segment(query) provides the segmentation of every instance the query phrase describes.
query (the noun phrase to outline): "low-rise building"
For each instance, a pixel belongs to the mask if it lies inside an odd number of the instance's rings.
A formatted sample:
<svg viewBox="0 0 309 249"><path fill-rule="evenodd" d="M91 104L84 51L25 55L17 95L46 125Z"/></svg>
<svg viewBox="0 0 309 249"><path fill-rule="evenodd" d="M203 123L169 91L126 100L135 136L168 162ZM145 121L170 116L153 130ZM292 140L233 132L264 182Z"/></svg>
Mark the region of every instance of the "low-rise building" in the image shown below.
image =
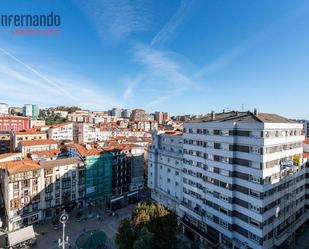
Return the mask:
<svg viewBox="0 0 309 249"><path fill-rule="evenodd" d="M0 116L4 115L8 115L9 113L9 109L8 104L4 103L0 103Z"/></svg>
<svg viewBox="0 0 309 249"><path fill-rule="evenodd" d="M53 110L52 113L54 116L57 115L58 115L63 118L67 118L68 116L68 111L60 110Z"/></svg>
<svg viewBox="0 0 309 249"><path fill-rule="evenodd" d="M46 132L37 130L35 129L26 129L28 130L14 131L12 133L12 141L13 149L14 151L17 147L20 141L24 141L39 140L45 140L47 139L47 135Z"/></svg>
<svg viewBox="0 0 309 249"><path fill-rule="evenodd" d="M53 139L59 141L73 141L73 123L66 123L62 124L56 125L51 126L48 130L48 137L49 139Z"/></svg>
<svg viewBox="0 0 309 249"><path fill-rule="evenodd" d="M97 138L97 134L98 134L100 130L95 125L88 123L74 123L73 126L73 141L76 143L81 143L79 144L88 143L93 143L95 142Z"/></svg>
<svg viewBox="0 0 309 249"><path fill-rule="evenodd" d="M28 225L39 223L40 221L60 215L63 208L67 208L71 205L83 205L84 195L84 172L83 162L78 158L66 158L48 161L36 161L26 158L21 160L5 162L0 163L2 170L2 190L8 224L8 230L12 231Z"/></svg>
<svg viewBox="0 0 309 249"><path fill-rule="evenodd" d="M0 132L3 131L18 131L26 129L29 129L29 118L25 117L13 116L0 116Z"/></svg>
<svg viewBox="0 0 309 249"><path fill-rule="evenodd" d="M40 140L27 140L21 141L18 143L17 150L21 152L23 157L25 157L30 153L36 151L50 150L57 149L58 147L58 145L56 141L51 139L44 139Z"/></svg>
<svg viewBox="0 0 309 249"><path fill-rule="evenodd" d="M37 127L45 126L46 124L45 120L39 119L30 119L30 124L29 126L30 128Z"/></svg>

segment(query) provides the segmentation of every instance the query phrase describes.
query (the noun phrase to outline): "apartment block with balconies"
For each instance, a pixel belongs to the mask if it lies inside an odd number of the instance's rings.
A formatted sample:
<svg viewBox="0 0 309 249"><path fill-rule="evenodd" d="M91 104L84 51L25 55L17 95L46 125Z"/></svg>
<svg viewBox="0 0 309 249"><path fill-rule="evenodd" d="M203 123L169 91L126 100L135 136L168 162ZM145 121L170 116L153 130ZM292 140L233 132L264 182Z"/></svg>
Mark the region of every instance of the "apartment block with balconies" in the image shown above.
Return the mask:
<svg viewBox="0 0 309 249"><path fill-rule="evenodd" d="M303 155L302 142L304 138L302 130L302 125L280 116L272 114L244 112L227 112L229 113L211 114L184 124L183 167L183 200L180 206L182 227L186 233L210 247L216 248L220 245L229 248L271 248L282 245L294 236L294 232L308 219L305 210L305 169L303 165Z"/></svg>

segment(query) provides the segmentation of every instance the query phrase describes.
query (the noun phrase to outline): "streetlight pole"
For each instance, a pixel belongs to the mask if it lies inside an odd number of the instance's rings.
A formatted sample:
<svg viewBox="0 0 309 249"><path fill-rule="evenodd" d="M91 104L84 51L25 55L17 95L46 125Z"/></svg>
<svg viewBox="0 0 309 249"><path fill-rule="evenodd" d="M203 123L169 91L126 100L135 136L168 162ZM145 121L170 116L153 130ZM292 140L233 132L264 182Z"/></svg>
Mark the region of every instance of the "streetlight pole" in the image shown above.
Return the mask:
<svg viewBox="0 0 309 249"><path fill-rule="evenodd" d="M69 244L69 238L67 235L65 238L65 228L66 222L67 222L69 217L68 214L64 211L66 210L64 210L59 219L59 221L63 224L62 237L62 241L59 237L58 242L58 246L61 247L63 248L61 249L65 249L65 245L68 244Z"/></svg>

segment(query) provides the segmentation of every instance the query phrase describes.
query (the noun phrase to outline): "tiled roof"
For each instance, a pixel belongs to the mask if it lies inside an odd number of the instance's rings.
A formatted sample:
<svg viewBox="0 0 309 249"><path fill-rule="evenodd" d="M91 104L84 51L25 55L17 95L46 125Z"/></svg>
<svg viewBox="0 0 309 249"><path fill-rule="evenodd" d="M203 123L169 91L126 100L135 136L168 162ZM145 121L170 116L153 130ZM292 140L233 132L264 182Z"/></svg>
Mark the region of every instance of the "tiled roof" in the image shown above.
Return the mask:
<svg viewBox="0 0 309 249"><path fill-rule="evenodd" d="M21 155L21 153L17 152L19 153L10 153L0 154L0 159L4 159L15 155Z"/></svg>
<svg viewBox="0 0 309 249"><path fill-rule="evenodd" d="M304 158L309 158L309 153L308 152L304 152L303 155Z"/></svg>
<svg viewBox="0 0 309 249"><path fill-rule="evenodd" d="M53 157L58 155L62 152L58 149L53 149L49 150L35 151L31 152L31 155L36 155L40 156Z"/></svg>
<svg viewBox="0 0 309 249"><path fill-rule="evenodd" d="M47 133L40 131L39 131L36 129L27 129L29 130L24 130L15 132L16 135L32 135L41 134L43 135Z"/></svg>
<svg viewBox="0 0 309 249"><path fill-rule="evenodd" d="M30 146L43 145L47 145L56 144L58 143L54 140L50 139L44 139L40 140L27 140L21 141L18 143L22 146Z"/></svg>
<svg viewBox="0 0 309 249"><path fill-rule="evenodd" d="M28 117L16 116L0 116L1 119L5 119L18 120L22 119L26 120L30 120L29 119Z"/></svg>
<svg viewBox="0 0 309 249"><path fill-rule="evenodd" d="M24 172L32 170L36 170L40 169L40 167L37 161L34 161L30 159L26 158L19 161L12 161L8 162L0 163L0 167L3 169L5 168L11 174L22 172Z"/></svg>
<svg viewBox="0 0 309 249"><path fill-rule="evenodd" d="M309 144L309 138L305 138L305 141L302 143Z"/></svg>
<svg viewBox="0 0 309 249"><path fill-rule="evenodd" d="M71 125L74 123L70 122L66 122L68 123L58 124L56 124L49 127L53 129L54 128L59 128L67 125Z"/></svg>

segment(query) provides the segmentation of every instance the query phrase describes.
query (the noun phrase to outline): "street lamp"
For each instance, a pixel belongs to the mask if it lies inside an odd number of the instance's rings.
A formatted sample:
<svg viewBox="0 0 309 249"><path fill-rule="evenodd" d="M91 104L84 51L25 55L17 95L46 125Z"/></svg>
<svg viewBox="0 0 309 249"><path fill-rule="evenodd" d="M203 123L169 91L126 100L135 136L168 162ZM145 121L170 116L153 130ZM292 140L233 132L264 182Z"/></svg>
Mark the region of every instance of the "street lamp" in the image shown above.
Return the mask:
<svg viewBox="0 0 309 249"><path fill-rule="evenodd" d="M69 216L68 215L65 211L66 210L64 210L59 219L59 220L63 225L62 241L60 237L58 240L58 244L59 248L62 247L62 249L65 249L65 245L69 245L69 238L67 235L65 238L65 225L68 220Z"/></svg>

